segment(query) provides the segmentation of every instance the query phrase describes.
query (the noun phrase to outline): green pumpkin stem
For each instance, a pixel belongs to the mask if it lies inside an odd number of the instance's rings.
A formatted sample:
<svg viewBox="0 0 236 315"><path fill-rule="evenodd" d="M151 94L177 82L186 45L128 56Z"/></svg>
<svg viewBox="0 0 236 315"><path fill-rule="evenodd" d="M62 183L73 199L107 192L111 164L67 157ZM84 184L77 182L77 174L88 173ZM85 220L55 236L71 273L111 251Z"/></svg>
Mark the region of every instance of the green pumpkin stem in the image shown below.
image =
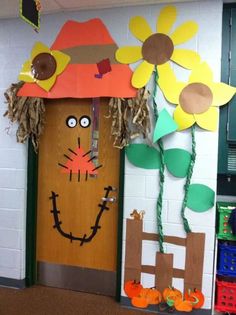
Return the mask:
<svg viewBox="0 0 236 315"><path fill-rule="evenodd" d="M199 303L199 299L195 296L192 297L196 300L195 301L191 303L194 305L195 305Z"/></svg>
<svg viewBox="0 0 236 315"><path fill-rule="evenodd" d="M167 302L166 300L167 305L171 307L174 306L174 300L169 298L169 296L167 296Z"/></svg>

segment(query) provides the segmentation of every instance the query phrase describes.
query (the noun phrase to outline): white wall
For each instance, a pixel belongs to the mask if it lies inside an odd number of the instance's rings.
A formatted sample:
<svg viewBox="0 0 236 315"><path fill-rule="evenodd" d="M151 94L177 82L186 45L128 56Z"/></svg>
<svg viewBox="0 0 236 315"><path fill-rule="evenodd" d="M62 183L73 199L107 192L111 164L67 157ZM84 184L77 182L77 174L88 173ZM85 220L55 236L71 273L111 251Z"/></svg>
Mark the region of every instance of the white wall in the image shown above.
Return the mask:
<svg viewBox="0 0 236 315"><path fill-rule="evenodd" d="M2 116L6 109L3 94L5 90L12 82L16 82L22 64L28 57L35 41L41 41L50 46L54 40L64 22L69 19L84 21L94 17L100 17L119 46L138 43L128 30L128 23L131 16L142 15L147 18L154 31L156 18L162 5L110 9L104 10L80 12L72 12L43 16L41 20L41 29L38 35L29 25L18 19L0 20L0 159L0 277L4 277L16 279L25 279L25 234L27 150L26 145L17 144L15 138L15 126L9 126L8 120ZM199 23L198 36L182 46L198 51L204 60L208 62L214 71L215 79L220 80L221 32L222 4L220 0L209 1L175 4L178 9L177 25L188 19L192 19ZM125 218L129 216L130 211L134 208L145 209L146 213L144 224L145 232L156 232L155 213L155 205L158 189L157 183L158 173L135 168L127 162L125 174ZM197 145L197 159L192 183L197 182L209 185L215 190L216 186L217 142L217 133L206 133L198 130L196 135ZM206 213L196 214L188 209L186 214L190 220L193 231L206 232L206 255L203 280L204 292L207 297L206 307L210 307L212 274L212 265L214 245L214 228L215 218L214 208ZM166 173L163 216L165 234L184 236L182 226L178 215L183 195L183 180L177 180ZM190 149L191 142L188 130L166 138L164 142L166 148L171 147L181 147ZM147 243L144 247L143 263L152 265L156 246ZM175 261L176 267L182 267L182 252L175 247ZM153 278L147 275L143 275L143 285L152 285ZM186 79L186 72L175 68L180 79ZM159 98L162 104L165 102L161 94ZM169 106L169 110L173 111L174 107ZM168 252L174 248L167 247ZM8 134L6 128L10 127Z"/></svg>

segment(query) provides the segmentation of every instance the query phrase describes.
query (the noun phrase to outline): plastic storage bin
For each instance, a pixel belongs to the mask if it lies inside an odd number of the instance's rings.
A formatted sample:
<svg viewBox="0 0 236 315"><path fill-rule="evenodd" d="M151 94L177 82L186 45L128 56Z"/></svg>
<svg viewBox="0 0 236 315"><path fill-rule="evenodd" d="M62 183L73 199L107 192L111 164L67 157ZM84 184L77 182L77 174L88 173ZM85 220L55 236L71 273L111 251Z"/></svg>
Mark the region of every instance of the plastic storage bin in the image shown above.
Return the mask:
<svg viewBox="0 0 236 315"><path fill-rule="evenodd" d="M218 244L218 259L217 272L219 275L232 276L236 276L236 243L235 246L231 245L226 244L228 243Z"/></svg>
<svg viewBox="0 0 236 315"><path fill-rule="evenodd" d="M236 311L236 283L232 283L223 281L216 280L216 303L215 308L217 311L224 312L230 312L235 313Z"/></svg>
<svg viewBox="0 0 236 315"><path fill-rule="evenodd" d="M229 224L228 223L229 218L232 210L236 208L236 203L220 202L217 203L218 221L218 228L217 235L218 239L229 240L236 240L236 236L232 234L232 230Z"/></svg>

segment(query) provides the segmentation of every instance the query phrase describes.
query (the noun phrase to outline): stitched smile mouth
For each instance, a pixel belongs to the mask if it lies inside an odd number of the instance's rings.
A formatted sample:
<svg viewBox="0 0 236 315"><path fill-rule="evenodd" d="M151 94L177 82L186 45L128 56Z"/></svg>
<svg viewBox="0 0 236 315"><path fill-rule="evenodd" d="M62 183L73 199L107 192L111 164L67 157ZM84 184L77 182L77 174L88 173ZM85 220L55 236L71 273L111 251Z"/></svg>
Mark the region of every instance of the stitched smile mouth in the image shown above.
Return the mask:
<svg viewBox="0 0 236 315"><path fill-rule="evenodd" d="M52 210L50 211L53 215L54 223L53 228L57 230L62 236L70 240L70 242L75 241L80 241L80 246L91 241L95 236L97 233L99 229L101 229L100 221L102 216L104 212L109 210L109 206L108 208L107 203L109 200L109 193L114 189L110 186L108 186L104 188L105 194L103 198L102 197L103 202L98 204L98 208L100 209L95 220L95 221L94 225L89 228L93 231L89 234L90 235L84 234L81 236L76 236L70 232L65 232L62 228L62 222L59 218L60 211L58 210L57 205L57 199L59 196L58 194L52 191L50 196L49 199L52 200Z"/></svg>

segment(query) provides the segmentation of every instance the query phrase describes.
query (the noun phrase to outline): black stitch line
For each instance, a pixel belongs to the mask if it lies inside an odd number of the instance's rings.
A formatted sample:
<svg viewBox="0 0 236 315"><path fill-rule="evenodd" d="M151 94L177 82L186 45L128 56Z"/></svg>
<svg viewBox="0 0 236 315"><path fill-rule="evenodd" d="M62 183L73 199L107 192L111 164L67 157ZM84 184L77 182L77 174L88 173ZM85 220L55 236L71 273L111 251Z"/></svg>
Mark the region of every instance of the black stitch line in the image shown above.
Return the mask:
<svg viewBox="0 0 236 315"><path fill-rule="evenodd" d="M85 153L82 157L84 157L92 152L91 151L90 149L89 151Z"/></svg>
<svg viewBox="0 0 236 315"><path fill-rule="evenodd" d="M95 159L97 159L97 156L94 156L87 161L88 162L89 162Z"/></svg>
<svg viewBox="0 0 236 315"><path fill-rule="evenodd" d="M78 146L80 149L80 137L78 137Z"/></svg>
<svg viewBox="0 0 236 315"><path fill-rule="evenodd" d="M87 181L88 177L88 171L86 169L85 181Z"/></svg>
<svg viewBox="0 0 236 315"><path fill-rule="evenodd" d="M52 195L48 198L52 201L53 209L52 211L55 225L52 227L56 228L59 233L64 237L70 239L71 242L75 240L81 241L80 242L80 246L91 241L94 238L98 231L98 229L101 229L101 225L100 227L99 223L102 215L104 211L110 209L106 206L107 202L108 201L104 200L103 202L99 207L101 208L96 218L94 226L91 227L92 231L92 233L87 237L86 233L85 235L84 233L83 237L78 237L74 236L71 232L69 233L64 232L61 227L62 223L63 222L59 221L59 217L58 215L59 211L57 210L56 199L59 195L52 191L51 193ZM104 188L106 192L104 198L107 199L112 188L113 187L109 186Z"/></svg>
<svg viewBox="0 0 236 315"><path fill-rule="evenodd" d="M78 171L78 182L80 182L80 168Z"/></svg>
<svg viewBox="0 0 236 315"><path fill-rule="evenodd" d="M58 163L58 165L64 168L68 169L68 167L60 163Z"/></svg>
<svg viewBox="0 0 236 315"><path fill-rule="evenodd" d="M70 170L70 181L72 181L72 170Z"/></svg>
<svg viewBox="0 0 236 315"><path fill-rule="evenodd" d="M91 171L94 171L102 167L104 165L100 165L98 166Z"/></svg>
<svg viewBox="0 0 236 315"><path fill-rule="evenodd" d="M69 151L77 156L77 153L72 150L73 149L68 148Z"/></svg>
<svg viewBox="0 0 236 315"><path fill-rule="evenodd" d="M65 154L64 153L64 157L65 157L71 161L73 161L73 159L72 159L68 156Z"/></svg>

